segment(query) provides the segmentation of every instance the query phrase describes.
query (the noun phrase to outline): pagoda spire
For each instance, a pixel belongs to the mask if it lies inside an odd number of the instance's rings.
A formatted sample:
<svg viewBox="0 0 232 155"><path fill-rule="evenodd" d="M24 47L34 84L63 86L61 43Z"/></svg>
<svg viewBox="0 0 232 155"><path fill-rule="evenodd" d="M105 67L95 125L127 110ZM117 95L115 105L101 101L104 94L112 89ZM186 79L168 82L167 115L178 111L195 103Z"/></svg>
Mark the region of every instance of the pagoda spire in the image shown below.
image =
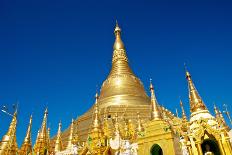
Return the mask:
<svg viewBox="0 0 232 155"><path fill-rule="evenodd" d="M66 148L69 149L67 148L72 148L73 143L74 129L74 120L73 118L71 123L70 130L70 134L69 135L68 144Z"/></svg>
<svg viewBox="0 0 232 155"><path fill-rule="evenodd" d="M182 124L181 128L183 132L187 132L187 122L188 122L187 118L183 105L182 100L180 100L180 104L182 112Z"/></svg>
<svg viewBox="0 0 232 155"><path fill-rule="evenodd" d="M160 120L162 119L161 114L159 110L158 103L155 95L154 88L152 82L152 80L150 80L150 85L151 99L151 104L152 108L151 119L154 120Z"/></svg>
<svg viewBox="0 0 232 155"><path fill-rule="evenodd" d="M207 109L203 101L194 85L193 81L192 80L190 73L186 70L186 78L188 83L189 95L190 106L190 110L192 113L195 112L204 110L208 110Z"/></svg>
<svg viewBox="0 0 232 155"><path fill-rule="evenodd" d="M32 153L32 146L31 135L32 121L32 116L31 114L29 123L25 138L20 150L20 155L24 155L27 154Z"/></svg>
<svg viewBox="0 0 232 155"><path fill-rule="evenodd" d="M14 112L12 120L8 129L7 133L3 136L2 141L0 141L0 153L1 155L4 154L16 154L18 149L17 143L16 140L16 135L17 119L17 108L15 112Z"/></svg>
<svg viewBox="0 0 232 155"><path fill-rule="evenodd" d="M48 147L49 147L48 143L48 139L47 124L48 109L46 107L44 114L43 120L40 130L39 129L37 137L36 142L33 149L35 153L43 153L48 151Z"/></svg>
<svg viewBox="0 0 232 155"><path fill-rule="evenodd" d="M46 110L45 110L42 124L41 129L41 134L40 135L46 139L47 137L47 118L48 114L48 110L46 107Z"/></svg>
<svg viewBox="0 0 232 155"><path fill-rule="evenodd" d="M57 136L55 144L55 153L58 152L62 151L63 147L62 145L61 134L61 126L62 126L61 122L59 122L58 133L57 131Z"/></svg>
<svg viewBox="0 0 232 155"><path fill-rule="evenodd" d="M99 111L98 102L98 97L99 99L98 93L96 93L95 98L95 103L94 116L93 115L94 119L93 117L93 123L92 127L93 131L98 131L100 127Z"/></svg>
<svg viewBox="0 0 232 155"><path fill-rule="evenodd" d="M126 53L125 47L123 42L121 38L121 28L119 26L117 21L116 20L116 24L114 32L115 36L115 41L113 47L113 53L112 64L112 68L109 76L121 74L131 74L133 75L132 71L129 66L128 63L128 59Z"/></svg>

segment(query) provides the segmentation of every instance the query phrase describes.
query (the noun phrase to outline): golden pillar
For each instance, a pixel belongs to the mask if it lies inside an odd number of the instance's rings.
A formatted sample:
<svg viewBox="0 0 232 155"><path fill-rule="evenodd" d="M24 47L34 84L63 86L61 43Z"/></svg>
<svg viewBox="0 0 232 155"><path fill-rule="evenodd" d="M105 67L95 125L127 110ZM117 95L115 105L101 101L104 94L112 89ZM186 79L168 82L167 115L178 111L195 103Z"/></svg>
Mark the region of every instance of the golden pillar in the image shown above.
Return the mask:
<svg viewBox="0 0 232 155"><path fill-rule="evenodd" d="M203 155L202 149L200 141L198 141L196 142L196 146L198 154L199 155Z"/></svg>
<svg viewBox="0 0 232 155"><path fill-rule="evenodd" d="M225 153L222 142L221 140L218 140L218 144L220 149L220 153L223 155L225 155Z"/></svg>

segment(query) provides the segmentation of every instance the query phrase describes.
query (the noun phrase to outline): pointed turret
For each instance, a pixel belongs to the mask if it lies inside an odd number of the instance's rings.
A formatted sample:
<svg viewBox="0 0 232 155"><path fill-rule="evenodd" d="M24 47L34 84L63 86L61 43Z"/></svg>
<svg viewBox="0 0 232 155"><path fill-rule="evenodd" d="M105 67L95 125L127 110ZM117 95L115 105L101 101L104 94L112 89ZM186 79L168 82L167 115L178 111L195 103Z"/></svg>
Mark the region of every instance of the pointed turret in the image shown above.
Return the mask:
<svg viewBox="0 0 232 155"><path fill-rule="evenodd" d="M195 112L204 110L208 110L207 109L197 90L194 85L190 74L186 69L186 78L188 82L189 96L190 105L190 109L192 113Z"/></svg>
<svg viewBox="0 0 232 155"><path fill-rule="evenodd" d="M22 155L32 154L32 146L31 135L32 121L32 116L31 114L29 123L25 138L21 147L20 152L19 154Z"/></svg>
<svg viewBox="0 0 232 155"><path fill-rule="evenodd" d="M68 144L66 148L69 149L67 148L72 148L73 144L74 128L74 119L72 119L71 126L70 127L70 131L69 135Z"/></svg>
<svg viewBox="0 0 232 155"><path fill-rule="evenodd" d="M36 140L36 142L33 149L35 153L44 154L42 153L48 152L49 147L48 142L48 138L47 125L47 121L48 111L46 107L46 110L45 110L42 124L37 136L38 136Z"/></svg>
<svg viewBox="0 0 232 155"><path fill-rule="evenodd" d="M62 125L60 121L59 124L56 140L55 145L55 151L54 149L55 153L58 152L62 151L63 147L62 145L61 134L61 127Z"/></svg>
<svg viewBox="0 0 232 155"><path fill-rule="evenodd" d="M14 114L8 130L6 134L6 135L3 136L2 141L0 141L0 154L3 155L13 154L17 154L18 148L16 140L16 135L17 119L17 109Z"/></svg>
<svg viewBox="0 0 232 155"><path fill-rule="evenodd" d="M180 99L180 104L182 111L182 124L181 128L183 132L187 132L188 128L188 122L187 118L183 105L182 101Z"/></svg>
<svg viewBox="0 0 232 155"><path fill-rule="evenodd" d="M157 100L155 95L154 88L150 79L150 85L151 99L151 104L152 108L151 117L152 120L161 120L162 119L161 114L159 109Z"/></svg>

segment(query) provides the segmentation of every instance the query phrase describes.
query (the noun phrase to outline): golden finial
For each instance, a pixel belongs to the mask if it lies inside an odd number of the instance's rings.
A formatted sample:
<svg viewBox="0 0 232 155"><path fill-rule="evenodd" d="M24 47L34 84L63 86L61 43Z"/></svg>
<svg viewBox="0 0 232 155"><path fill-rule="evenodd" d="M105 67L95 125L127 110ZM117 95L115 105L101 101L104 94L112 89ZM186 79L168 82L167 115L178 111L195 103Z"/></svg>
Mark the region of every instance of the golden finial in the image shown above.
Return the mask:
<svg viewBox="0 0 232 155"><path fill-rule="evenodd" d="M3 136L2 141L0 141L0 153L1 155L3 154L7 154L11 153L16 154L18 149L17 147L16 136L17 120L17 108L12 116L11 114L12 118L13 117L7 132L6 135Z"/></svg>
<svg viewBox="0 0 232 155"><path fill-rule="evenodd" d="M61 131L61 126L62 128L61 120L59 123L57 135L55 145L55 153L58 152L60 152L63 148L62 144Z"/></svg>
<svg viewBox="0 0 232 155"><path fill-rule="evenodd" d="M70 130L68 142L67 149L70 148L72 148L73 142L74 126L74 119L72 119L70 127Z"/></svg>
<svg viewBox="0 0 232 155"><path fill-rule="evenodd" d="M188 84L189 93L190 107L191 112L194 112L203 110L207 110L206 106L205 105L193 83L191 76L188 70L186 68L186 77Z"/></svg>
<svg viewBox="0 0 232 155"><path fill-rule="evenodd" d="M28 127L24 141L19 152L20 155L24 155L27 154L32 153L32 149L31 134L32 120L32 116L31 114L29 123Z"/></svg>
<svg viewBox="0 0 232 155"><path fill-rule="evenodd" d="M41 136L46 139L47 137L47 130L46 132L47 128L47 120L48 112L48 108L46 108L44 113L43 122L42 123L40 136Z"/></svg>
<svg viewBox="0 0 232 155"><path fill-rule="evenodd" d="M50 142L49 130L51 129L47 130L47 122L48 110L46 107L44 114L42 124L40 130L39 129L35 145L34 146L34 152L37 153L41 153L45 151L45 148L49 149L49 140Z"/></svg>
<svg viewBox="0 0 232 155"><path fill-rule="evenodd" d="M152 79L150 79L150 85L151 99L152 110L151 117L152 120L158 120L162 119L161 116L159 109L157 100L155 95L154 88L152 83Z"/></svg>
<svg viewBox="0 0 232 155"><path fill-rule="evenodd" d="M125 50L124 44L123 43L121 39L121 30L118 24L118 22L116 22L116 25L114 30L115 38L115 42L113 48L115 50Z"/></svg>
<svg viewBox="0 0 232 155"><path fill-rule="evenodd" d="M116 33L120 33L121 31L121 30L118 24L118 21L116 19L116 24L114 32L116 36Z"/></svg>
<svg viewBox="0 0 232 155"><path fill-rule="evenodd" d="M182 126L181 127L182 131L187 132L187 121L188 123L187 118L184 108L182 101L183 100L180 100L180 104L182 111Z"/></svg>
<svg viewBox="0 0 232 155"><path fill-rule="evenodd" d="M182 111L182 117L187 120L187 117L184 109L182 100L180 100L180 104Z"/></svg>
<svg viewBox="0 0 232 155"><path fill-rule="evenodd" d="M98 93L96 93L95 98L95 104L93 117L92 132L99 132L101 127L100 125L100 123L101 125L99 116L98 101Z"/></svg>

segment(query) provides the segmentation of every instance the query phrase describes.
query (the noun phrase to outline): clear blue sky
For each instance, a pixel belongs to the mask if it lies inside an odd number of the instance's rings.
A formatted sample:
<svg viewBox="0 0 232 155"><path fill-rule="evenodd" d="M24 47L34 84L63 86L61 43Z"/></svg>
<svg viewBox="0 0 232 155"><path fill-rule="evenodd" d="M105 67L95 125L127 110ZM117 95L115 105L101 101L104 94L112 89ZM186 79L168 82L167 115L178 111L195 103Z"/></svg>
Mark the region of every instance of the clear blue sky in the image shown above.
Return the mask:
<svg viewBox="0 0 232 155"><path fill-rule="evenodd" d="M19 100L19 108L17 138L20 146L25 134L29 119L29 115L33 112L33 143L41 123L44 110L47 105L49 109L49 122L51 129L51 135L56 134L59 120L63 122L63 129L67 128L71 120L82 114L93 104L96 85L100 86L108 74L111 66L112 48L114 37L113 31L116 18L122 29L122 38L125 44L131 67L135 73L143 82L148 94L149 78L152 76L159 102L175 113L175 107L179 108L179 95L184 102L186 111L189 111L187 85L184 70L184 62L186 62L199 92L211 113L214 101L221 108L224 103L228 104L230 112L232 100L231 94L232 64L232 6L231 2L199 1L139 1L110 1L106 0L98 1L57 0L25 1L0 0L0 106L6 105L9 107ZM1 124L0 137L7 131L11 118L3 113L0 113L0 120Z"/></svg>

